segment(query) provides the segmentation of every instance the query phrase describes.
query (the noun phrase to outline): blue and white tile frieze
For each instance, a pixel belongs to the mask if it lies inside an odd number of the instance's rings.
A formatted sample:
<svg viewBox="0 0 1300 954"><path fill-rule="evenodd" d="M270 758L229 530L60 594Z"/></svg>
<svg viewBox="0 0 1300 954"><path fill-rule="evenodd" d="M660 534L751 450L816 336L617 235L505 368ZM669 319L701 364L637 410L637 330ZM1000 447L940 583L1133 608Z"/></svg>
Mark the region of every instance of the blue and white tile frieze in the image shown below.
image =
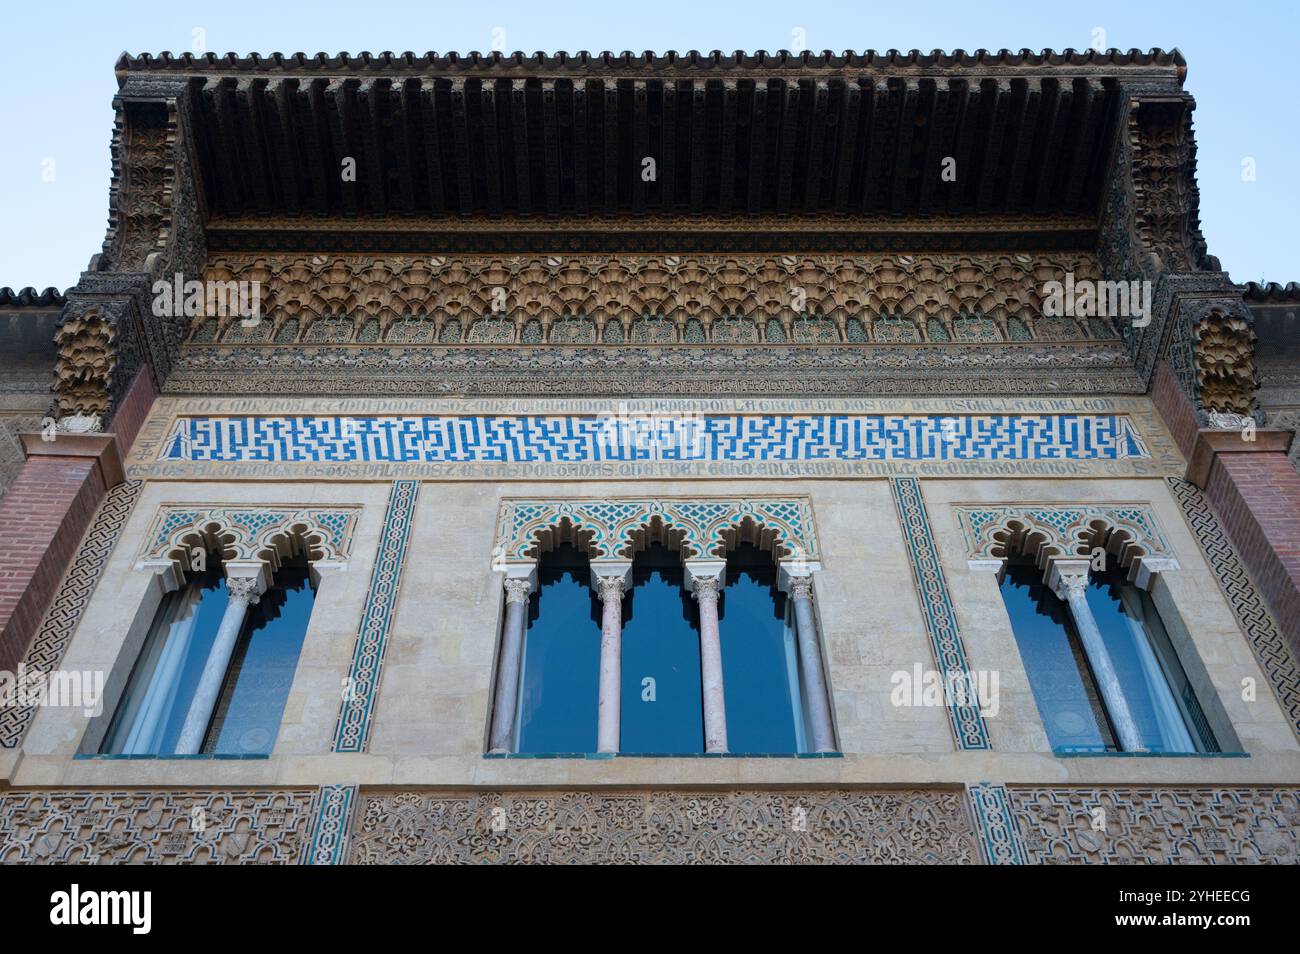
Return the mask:
<svg viewBox="0 0 1300 954"><path fill-rule="evenodd" d="M254 463L260 462L349 463L561 463L661 461L743 462L748 461L913 461L1098 462L1148 459L1151 455L1138 429L1127 414L838 414L834 413L714 414L619 414L602 415L531 415L527 414L347 416L308 415L186 416L177 418L159 453L159 461Z"/></svg>

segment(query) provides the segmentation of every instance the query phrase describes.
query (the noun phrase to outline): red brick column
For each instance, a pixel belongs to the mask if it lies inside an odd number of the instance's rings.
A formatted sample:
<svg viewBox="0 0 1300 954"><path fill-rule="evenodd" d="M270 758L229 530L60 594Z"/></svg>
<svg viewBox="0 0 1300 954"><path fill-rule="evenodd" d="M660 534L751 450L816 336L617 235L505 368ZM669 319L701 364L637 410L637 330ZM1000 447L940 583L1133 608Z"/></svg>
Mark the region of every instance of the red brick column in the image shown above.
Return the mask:
<svg viewBox="0 0 1300 954"><path fill-rule="evenodd" d="M54 441L42 442L40 435L23 434L22 438L29 457L0 505L0 536L5 542L0 554L0 670L13 671L21 659L106 489L122 479L113 435L58 435Z"/></svg>
<svg viewBox="0 0 1300 954"><path fill-rule="evenodd" d="M113 419L115 433L91 434L58 433L53 441L45 441L40 434L21 434L28 459L0 503L0 670L13 671L22 658L106 490L124 480L122 459L152 405L156 393L147 367L138 374Z"/></svg>
<svg viewBox="0 0 1300 954"><path fill-rule="evenodd" d="M1220 448L1211 462L1203 486L1294 651L1300 656L1300 475L1286 455L1292 432L1262 431L1257 434L1255 444L1269 443L1247 452L1240 447ZM1239 445L1251 446L1234 433L1229 436Z"/></svg>

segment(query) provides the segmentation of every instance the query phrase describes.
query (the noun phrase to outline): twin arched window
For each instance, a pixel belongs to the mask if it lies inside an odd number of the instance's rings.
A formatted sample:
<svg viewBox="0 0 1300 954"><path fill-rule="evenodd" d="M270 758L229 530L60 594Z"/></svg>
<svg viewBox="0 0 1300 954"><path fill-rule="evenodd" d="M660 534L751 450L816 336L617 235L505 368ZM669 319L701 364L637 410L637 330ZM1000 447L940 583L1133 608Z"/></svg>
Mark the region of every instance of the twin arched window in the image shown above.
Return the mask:
<svg viewBox="0 0 1300 954"><path fill-rule="evenodd" d="M659 542L636 553L619 604L619 646L617 751L624 754L693 754L707 751L705 673L709 639L681 557ZM717 627L727 751L745 753L793 753L809 751L804 683L808 676L800 654L790 598L777 587L777 568L769 554L748 542L733 547L718 578ZM511 748L518 753L591 753L598 749L603 605L593 582L591 561L568 542L544 554L538 562L537 586L529 596Z"/></svg>
<svg viewBox="0 0 1300 954"><path fill-rule="evenodd" d="M163 597L98 750L101 755L208 755L241 756L270 754L274 744L314 602L315 588L305 556L283 559L272 577L272 585L261 593L259 577L230 575L214 555L208 555L206 571L191 574L183 584Z"/></svg>
<svg viewBox="0 0 1300 954"><path fill-rule="evenodd" d="M1073 594L1065 586L1049 587L1032 558L1021 556L1008 560L1001 581L1001 590L1037 704L1054 751L1071 753L1142 751L1165 754L1218 752L1218 744L1149 592L1129 582L1113 556L1108 557L1105 570L1076 577Z"/></svg>

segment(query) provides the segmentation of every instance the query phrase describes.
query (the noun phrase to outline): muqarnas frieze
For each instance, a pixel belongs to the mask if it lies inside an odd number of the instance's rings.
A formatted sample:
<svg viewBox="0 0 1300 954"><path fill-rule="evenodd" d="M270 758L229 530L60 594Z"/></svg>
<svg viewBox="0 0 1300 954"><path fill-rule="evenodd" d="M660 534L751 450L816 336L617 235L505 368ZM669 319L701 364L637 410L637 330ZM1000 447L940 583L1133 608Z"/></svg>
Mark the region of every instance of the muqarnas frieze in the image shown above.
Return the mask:
<svg viewBox="0 0 1300 954"><path fill-rule="evenodd" d="M1043 286L1072 273L1076 281L1100 279L1100 268L1089 254L1054 253L1049 255L787 256L637 256L427 257L369 256L303 257L226 256L210 259L204 277L210 282L256 282L261 289L264 320L253 324L232 316L195 318L190 343L253 344L449 344L514 345L836 344L1033 341L1076 341L1117 337L1105 320L1042 315Z"/></svg>
<svg viewBox="0 0 1300 954"><path fill-rule="evenodd" d="M318 794L315 788L302 790L178 790L16 791L0 794L0 864L294 864L303 858L310 840Z"/></svg>
<svg viewBox="0 0 1300 954"><path fill-rule="evenodd" d="M1300 859L1300 788L1187 788L1131 787L1125 788L1025 787L1007 786L1008 794L1030 864L1093 863L1129 864L1244 863L1296 864Z"/></svg>
<svg viewBox="0 0 1300 954"><path fill-rule="evenodd" d="M747 864L840 863L980 863L980 852L962 791L899 789L886 791L806 791L794 793L755 790L618 792L580 791L453 794L414 791L362 793L347 858L353 864L516 863L724 863Z"/></svg>

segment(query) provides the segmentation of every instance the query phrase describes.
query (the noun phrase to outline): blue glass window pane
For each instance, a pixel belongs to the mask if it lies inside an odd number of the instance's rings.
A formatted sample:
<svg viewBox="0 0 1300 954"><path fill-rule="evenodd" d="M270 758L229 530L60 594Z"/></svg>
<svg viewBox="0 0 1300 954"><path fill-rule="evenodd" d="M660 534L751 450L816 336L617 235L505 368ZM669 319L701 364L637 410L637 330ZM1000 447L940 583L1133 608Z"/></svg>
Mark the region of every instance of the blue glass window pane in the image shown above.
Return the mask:
<svg viewBox="0 0 1300 954"><path fill-rule="evenodd" d="M526 633L518 719L519 733L516 750L525 753L567 753L594 752L597 747L598 684L601 629L600 604L592 587L589 561L567 543L544 555L539 562L538 591L531 598L528 628Z"/></svg>
<svg viewBox="0 0 1300 954"><path fill-rule="evenodd" d="M273 748L310 618L315 594L305 562L300 565L285 565L275 574L275 583L249 611L233 656L203 751L218 754L269 754Z"/></svg>
<svg viewBox="0 0 1300 954"><path fill-rule="evenodd" d="M798 689L792 694L791 680L798 668L789 666L785 617L785 597L776 587L777 570L769 555L750 544L743 544L729 554L724 588L719 604L719 622L727 719L728 749L736 753L790 753L799 751L795 725Z"/></svg>
<svg viewBox="0 0 1300 954"><path fill-rule="evenodd" d="M108 754L173 755L196 688L229 600L221 566L212 564L206 572L167 596L160 606L100 751ZM168 663L164 655L170 641L177 656ZM153 707L153 713L143 713L144 707ZM145 721L150 728L140 732ZM174 672L174 681L166 678Z"/></svg>
<svg viewBox="0 0 1300 954"><path fill-rule="evenodd" d="M1199 716L1199 707L1152 603L1146 594L1126 582L1125 575L1112 558L1105 573L1092 572L1086 597L1120 681L1126 703L1138 729L1144 749L1154 752L1191 752L1200 748L1213 750L1214 744L1203 718L1188 720L1186 710L1190 705Z"/></svg>
<svg viewBox="0 0 1300 954"><path fill-rule="evenodd" d="M656 544L638 554L633 565L633 591L630 600L624 599L620 751L627 753L695 753L703 751L703 719L697 608L684 586L684 570L678 555Z"/></svg>
<svg viewBox="0 0 1300 954"><path fill-rule="evenodd" d="M1041 572L1031 563L1010 562L1000 588L1020 652L1051 746L1058 751L1114 751L1114 738L1099 701L1099 697L1069 616L1068 607L1041 582Z"/></svg>

